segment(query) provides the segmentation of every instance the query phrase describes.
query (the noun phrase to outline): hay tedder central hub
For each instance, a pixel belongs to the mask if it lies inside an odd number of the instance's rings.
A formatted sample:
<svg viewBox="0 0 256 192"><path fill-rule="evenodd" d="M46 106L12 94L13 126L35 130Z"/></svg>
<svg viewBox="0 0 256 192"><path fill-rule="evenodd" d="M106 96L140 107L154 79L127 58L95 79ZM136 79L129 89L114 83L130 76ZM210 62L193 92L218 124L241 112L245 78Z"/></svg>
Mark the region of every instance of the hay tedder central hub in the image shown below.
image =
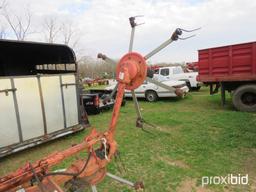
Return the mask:
<svg viewBox="0 0 256 192"><path fill-rule="evenodd" d="M135 21L135 17L131 17L130 22L132 30L129 48L129 52L122 57L118 63L102 54L99 54L98 57L111 63L117 65L116 71L118 84L113 91L117 91L116 96L116 101L114 107L110 124L108 130L102 133L93 128L91 132L82 142L63 151L54 153L34 163L28 163L23 167L8 175L0 178L0 192L10 191L11 192L47 192L80 191L85 187L91 187L92 191L97 192L96 185L102 181L107 176L117 181L128 185L136 189L143 189L144 187L142 182L133 183L117 176L111 174L107 172L106 168L113 158L118 155L117 146L115 139L116 126L125 89L131 90L132 92L137 114L137 120L136 125L141 128L145 122L142 117L136 96L135 97L134 89L138 88L143 82L145 79L169 90L174 91L178 94L183 94L178 90L156 81L152 79L152 73L147 70L146 60L164 48L172 42L178 40L184 30L180 29L176 29L171 38L149 53L145 56L135 52L132 52L135 28L138 25ZM75 160L70 167L63 171L50 172L50 168L63 161L63 160L84 150L88 152L88 157L86 158ZM59 186L64 186L64 190Z"/></svg>
<svg viewBox="0 0 256 192"><path fill-rule="evenodd" d="M146 62L143 56L142 57L139 53L131 52L132 53L128 53L122 57L117 66L116 73L117 75L118 73L117 80L118 82L126 84L125 85L125 89L129 90L133 90L137 88L142 84L146 77L147 73L147 69Z"/></svg>

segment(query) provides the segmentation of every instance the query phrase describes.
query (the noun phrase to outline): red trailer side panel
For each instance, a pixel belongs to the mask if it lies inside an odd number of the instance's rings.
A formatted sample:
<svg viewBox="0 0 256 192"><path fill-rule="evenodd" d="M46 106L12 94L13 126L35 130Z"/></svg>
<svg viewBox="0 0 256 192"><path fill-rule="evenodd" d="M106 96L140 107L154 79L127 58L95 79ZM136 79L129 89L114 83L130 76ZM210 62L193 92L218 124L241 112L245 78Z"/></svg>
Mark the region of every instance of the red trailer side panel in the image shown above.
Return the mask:
<svg viewBox="0 0 256 192"><path fill-rule="evenodd" d="M202 82L211 82L234 81L251 81L256 80L256 42L248 42L250 43L239 44L226 46L207 49L199 50L198 55L199 53L199 61L198 63L199 67L199 71L198 80Z"/></svg>

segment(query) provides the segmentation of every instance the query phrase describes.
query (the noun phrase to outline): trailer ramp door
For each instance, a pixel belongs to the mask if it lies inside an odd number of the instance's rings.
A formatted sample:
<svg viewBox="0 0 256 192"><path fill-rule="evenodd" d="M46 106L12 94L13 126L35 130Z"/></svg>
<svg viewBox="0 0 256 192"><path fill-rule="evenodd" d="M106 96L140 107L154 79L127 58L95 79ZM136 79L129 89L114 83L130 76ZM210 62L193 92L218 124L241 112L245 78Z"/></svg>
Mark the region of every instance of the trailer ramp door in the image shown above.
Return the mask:
<svg viewBox="0 0 256 192"><path fill-rule="evenodd" d="M11 79L0 79L0 129L0 133L1 137L0 148L6 146L10 145L14 143L19 143L19 136L18 125L16 119L16 115L14 101L14 92L12 91L4 92L12 89L11 83Z"/></svg>

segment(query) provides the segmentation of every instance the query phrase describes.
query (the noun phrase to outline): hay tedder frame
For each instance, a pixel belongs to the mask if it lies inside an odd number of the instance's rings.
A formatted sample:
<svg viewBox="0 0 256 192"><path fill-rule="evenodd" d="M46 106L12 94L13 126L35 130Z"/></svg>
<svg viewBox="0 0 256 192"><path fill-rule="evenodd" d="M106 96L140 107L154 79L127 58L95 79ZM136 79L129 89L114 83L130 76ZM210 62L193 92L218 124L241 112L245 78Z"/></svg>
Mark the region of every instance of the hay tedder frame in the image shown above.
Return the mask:
<svg viewBox="0 0 256 192"><path fill-rule="evenodd" d="M13 192L17 191L21 192L43 192L52 191L56 192L71 191L82 191L84 187L89 186L93 192L97 192L96 185L98 184L107 176L122 183L126 184L132 187L136 190L140 190L144 188L143 182L131 182L107 172L107 166L114 157L118 156L117 143L115 139L116 129L125 88L133 92L133 97L138 117L136 123L137 127L143 127L144 121L141 114L136 96L133 90L140 86L146 78L155 83L168 89L174 90L178 94L182 94L181 90L166 86L159 82L154 81L152 78L152 72L147 69L146 60L164 48L172 42L178 40L183 30L179 29L176 29L169 39L144 57L140 53L132 52L135 28L137 25L135 22L135 17L130 17L130 23L132 28L129 52L122 57L117 64L116 73L117 74L116 78L118 82L117 87L112 91L117 91L116 96L116 100L108 129L104 132L98 132L95 128L86 136L82 142L63 151L57 152L34 163L28 163L23 167L8 175L0 178L0 192L8 191ZM84 158L80 158L74 161L66 170L51 172L50 168L67 158L84 150L88 152L88 156ZM115 61L100 53L98 57L116 65ZM64 189L63 189L59 186L64 186Z"/></svg>

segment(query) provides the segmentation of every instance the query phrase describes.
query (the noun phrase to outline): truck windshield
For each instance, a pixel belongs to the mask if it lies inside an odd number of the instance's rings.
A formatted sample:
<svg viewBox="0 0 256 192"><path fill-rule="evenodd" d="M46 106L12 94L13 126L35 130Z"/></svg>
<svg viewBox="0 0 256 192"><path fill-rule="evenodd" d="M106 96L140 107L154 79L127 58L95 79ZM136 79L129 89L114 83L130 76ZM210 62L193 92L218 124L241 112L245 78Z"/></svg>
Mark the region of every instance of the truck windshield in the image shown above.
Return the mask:
<svg viewBox="0 0 256 192"><path fill-rule="evenodd" d="M183 71L181 67L177 67L173 69L173 74L178 74L183 73Z"/></svg>

